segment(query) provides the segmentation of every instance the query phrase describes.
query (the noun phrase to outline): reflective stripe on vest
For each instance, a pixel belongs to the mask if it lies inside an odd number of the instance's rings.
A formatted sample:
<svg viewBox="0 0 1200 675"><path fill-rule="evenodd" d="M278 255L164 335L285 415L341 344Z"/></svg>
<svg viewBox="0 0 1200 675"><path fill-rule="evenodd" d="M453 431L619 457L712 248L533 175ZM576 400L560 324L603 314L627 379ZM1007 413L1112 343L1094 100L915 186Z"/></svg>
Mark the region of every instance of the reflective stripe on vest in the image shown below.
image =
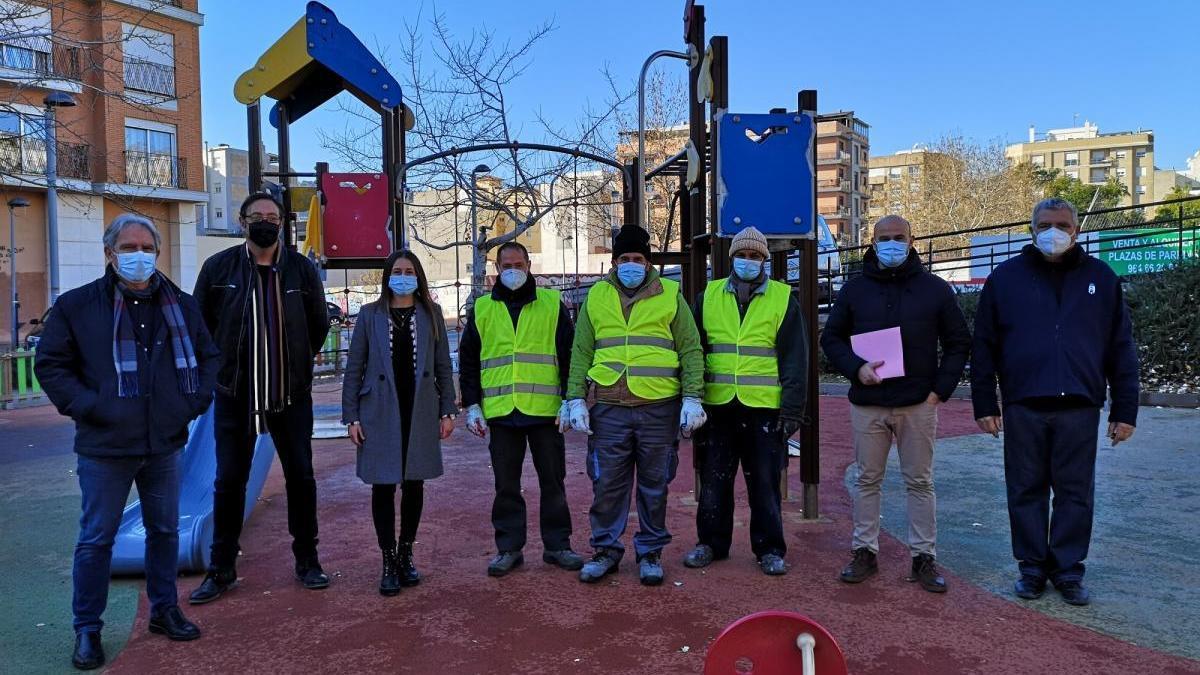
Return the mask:
<svg viewBox="0 0 1200 675"><path fill-rule="evenodd" d="M625 317L619 290L606 280L595 283L587 295L587 310L595 338L593 360L587 376L602 386L612 386L624 375L631 393L643 399L662 400L678 396L681 389L679 377L680 364L671 328L679 304L679 283L672 280L659 278L664 291L660 294L640 299L633 304L628 321Z"/></svg>
<svg viewBox="0 0 1200 675"><path fill-rule="evenodd" d="M537 288L535 300L522 307L515 330L508 307L505 303L495 301L489 294L476 299L474 310L475 323L481 339L480 366L480 381L483 392L482 409L485 418L491 419L511 414L515 409L532 416L551 417L556 416L562 401L555 340L560 308L560 293L556 290Z"/></svg>
<svg viewBox="0 0 1200 675"><path fill-rule="evenodd" d="M727 278L710 281L705 290L703 310L703 325L709 346L705 356L706 370L705 403L717 405L728 403L735 398L748 407L779 409L781 394L775 341L788 306L790 287L780 282L769 279L765 293L753 295L744 318L740 316L735 294L727 290Z"/></svg>

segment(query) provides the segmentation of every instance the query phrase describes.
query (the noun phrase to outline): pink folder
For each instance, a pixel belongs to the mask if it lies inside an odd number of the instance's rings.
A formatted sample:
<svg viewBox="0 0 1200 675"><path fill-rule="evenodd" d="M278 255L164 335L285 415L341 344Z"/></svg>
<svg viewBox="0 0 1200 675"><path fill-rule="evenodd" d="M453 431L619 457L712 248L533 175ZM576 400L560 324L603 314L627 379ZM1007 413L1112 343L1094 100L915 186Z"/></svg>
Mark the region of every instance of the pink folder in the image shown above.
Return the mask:
<svg viewBox="0 0 1200 675"><path fill-rule="evenodd" d="M904 376L905 372L904 367L901 331L900 326L886 329L863 333L851 336L851 346L854 353L868 362L882 361L885 363L877 368L876 372L881 379L885 379Z"/></svg>

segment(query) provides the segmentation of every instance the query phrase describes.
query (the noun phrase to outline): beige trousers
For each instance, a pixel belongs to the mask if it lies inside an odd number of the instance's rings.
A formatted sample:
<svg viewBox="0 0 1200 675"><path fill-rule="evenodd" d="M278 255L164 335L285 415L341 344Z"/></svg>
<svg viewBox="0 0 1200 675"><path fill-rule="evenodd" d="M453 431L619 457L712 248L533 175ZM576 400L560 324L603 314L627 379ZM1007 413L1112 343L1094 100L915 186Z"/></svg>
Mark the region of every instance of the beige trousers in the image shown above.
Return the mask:
<svg viewBox="0 0 1200 675"><path fill-rule="evenodd" d="M881 487L894 437L907 494L908 544L912 555L925 554L936 556L936 501L932 477L933 452L937 423L937 406L925 402L916 405L894 408L852 405L851 415L858 472L854 497L854 528L852 549L867 548L877 553L881 510Z"/></svg>

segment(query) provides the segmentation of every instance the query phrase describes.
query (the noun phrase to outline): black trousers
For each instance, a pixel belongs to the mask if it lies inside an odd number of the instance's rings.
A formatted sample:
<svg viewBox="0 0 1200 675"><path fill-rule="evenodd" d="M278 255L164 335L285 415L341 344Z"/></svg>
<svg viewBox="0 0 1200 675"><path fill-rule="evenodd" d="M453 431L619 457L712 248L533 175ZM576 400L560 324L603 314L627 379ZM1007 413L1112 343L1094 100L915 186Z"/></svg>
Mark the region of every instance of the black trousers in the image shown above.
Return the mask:
<svg viewBox="0 0 1200 675"><path fill-rule="evenodd" d="M727 558L732 541L734 514L734 485L740 463L746 485L751 514L750 523L751 545L754 555L758 558L770 553L782 556L787 552L782 523L780 479L787 457L785 441L776 430L778 410L747 407L735 401L725 405L705 406L709 419L698 435L696 454L700 469L699 507L697 513L697 531L699 543L712 547L716 558Z"/></svg>
<svg viewBox="0 0 1200 675"><path fill-rule="evenodd" d="M1048 577L1055 583L1081 580L1084 574L1093 521L1095 467L1099 424L1099 408L1076 408L1058 411L1038 411L1017 403L1004 405L1004 463L1013 552L1022 574L1044 579Z"/></svg>
<svg viewBox="0 0 1200 675"><path fill-rule="evenodd" d="M390 550L396 547L395 523L396 519L395 499L396 484L372 484L372 517L380 549ZM415 541L423 507L423 481L417 480L401 482L401 498L400 509L401 523L399 539L400 543L410 545Z"/></svg>
<svg viewBox="0 0 1200 675"><path fill-rule="evenodd" d="M214 533L211 551L211 569L222 571L233 570L240 547L239 540L243 527L246 492L256 438L250 415L249 400L242 396L232 397L216 393L214 419L217 467L214 489ZM311 394L305 393L294 397L290 405L280 412L266 415L266 424L275 446L286 482L289 533L293 539L292 550L298 562L316 554L317 541L316 486L313 469L311 441L313 422Z"/></svg>
<svg viewBox="0 0 1200 675"><path fill-rule="evenodd" d="M526 505L521 493L521 479L527 443L539 482L540 500L539 516L541 537L545 550L571 549L570 538L572 527L565 492L565 445L563 437L553 423L524 426L491 425L489 447L495 480L496 495L493 503L492 520L496 533L496 543L499 551L520 551L526 543Z"/></svg>

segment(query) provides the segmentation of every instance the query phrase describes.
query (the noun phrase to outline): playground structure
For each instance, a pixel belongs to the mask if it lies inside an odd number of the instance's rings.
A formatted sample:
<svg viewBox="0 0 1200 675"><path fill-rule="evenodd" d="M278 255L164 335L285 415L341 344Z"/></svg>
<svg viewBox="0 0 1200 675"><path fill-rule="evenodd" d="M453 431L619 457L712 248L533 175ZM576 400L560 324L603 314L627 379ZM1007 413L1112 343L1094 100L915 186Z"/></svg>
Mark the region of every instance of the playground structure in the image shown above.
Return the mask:
<svg viewBox="0 0 1200 675"><path fill-rule="evenodd" d="M473 145L414 159L405 158L405 133L414 123L413 113L404 105L400 84L327 7L317 2L307 2L305 14L236 81L234 96L247 107L250 191L264 190L268 178L276 179L283 212L285 245L297 246L291 190L294 178L316 178L322 208L306 239L315 262L327 268L361 268L376 265L394 250L407 248L404 203L409 169L448 156L482 151L527 149L567 154L614 168L621 174L624 222L646 224L645 182L657 176L678 177L677 197L681 208L678 250L656 251L651 256L652 265L679 266L684 296L693 298L709 279L729 275L728 239L745 227L755 226L771 240L771 277L787 282L789 255L799 256L797 291L812 333L817 325L816 150L815 139L816 91L800 91L795 110L778 109L754 114L730 112L728 97L728 37L716 35L706 42L704 6L687 1L684 14L685 51L658 50L644 62L639 80L639 157L627 164L570 147L522 143ZM376 173L331 173L323 162L312 172L291 171L289 126L344 90L380 116L383 165ZM644 91L646 71L654 61L665 56L688 62L689 137L686 146L655 168L644 167ZM181 570L200 570L206 562L211 531L211 491L215 468L210 411L194 425L182 466L185 498L181 501ZM819 478L816 337L810 339L809 409L799 433L800 471L804 519L817 519ZM126 509L113 570L130 573L140 570L143 535L137 503ZM261 98L275 99L268 118L277 131L279 172L264 172L261 162ZM275 453L268 437L263 436L256 447L245 513L248 518Z"/></svg>

